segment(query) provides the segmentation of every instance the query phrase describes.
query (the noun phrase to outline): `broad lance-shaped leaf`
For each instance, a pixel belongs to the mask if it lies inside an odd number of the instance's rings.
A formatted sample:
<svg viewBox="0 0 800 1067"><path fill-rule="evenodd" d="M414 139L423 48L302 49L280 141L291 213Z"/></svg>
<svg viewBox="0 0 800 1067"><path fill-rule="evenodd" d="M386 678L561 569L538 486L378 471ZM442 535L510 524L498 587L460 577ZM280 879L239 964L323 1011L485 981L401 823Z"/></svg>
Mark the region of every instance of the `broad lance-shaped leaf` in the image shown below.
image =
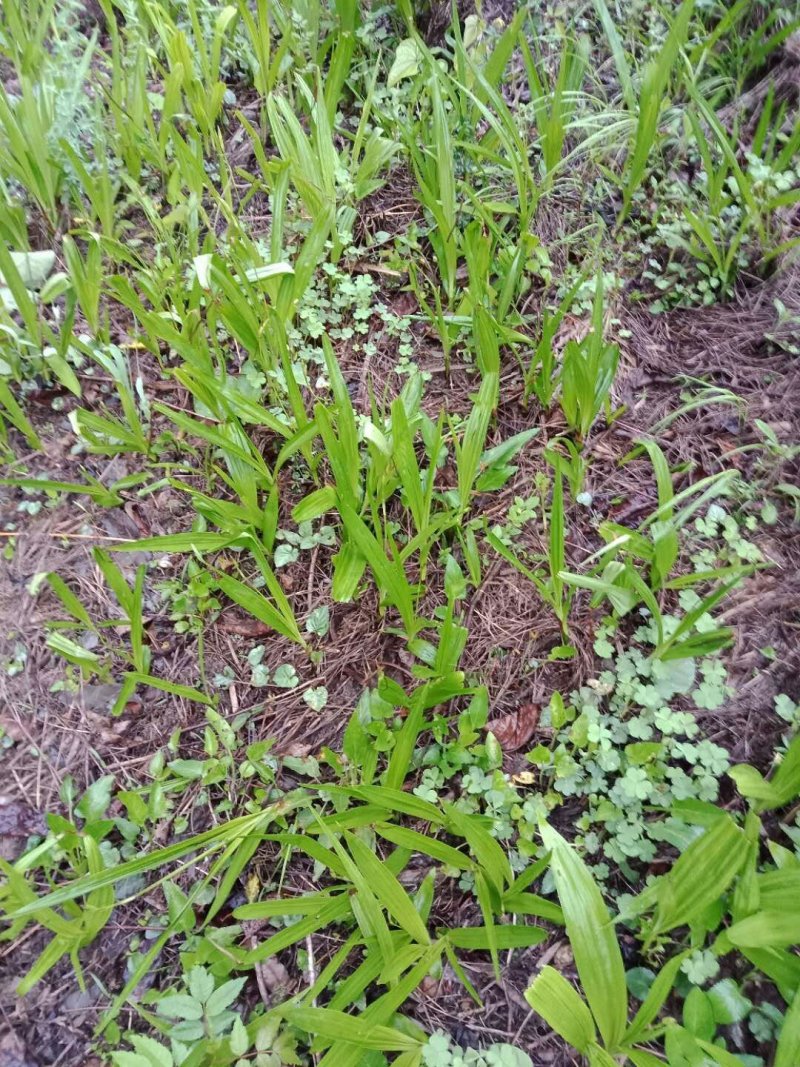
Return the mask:
<svg viewBox="0 0 800 1067"><path fill-rule="evenodd" d="M120 552L138 551L197 552L215 551L233 545L236 541L250 535L243 529L234 533L224 534L201 532L192 532L170 535L161 535L111 546L111 551Z"/></svg>
<svg viewBox="0 0 800 1067"><path fill-rule="evenodd" d="M370 565L382 596L396 607L401 616L407 635L412 637L418 627L415 617L413 592L402 566L396 559L389 559L375 536L351 506L351 505L339 496L338 509L350 539Z"/></svg>
<svg viewBox="0 0 800 1067"><path fill-rule="evenodd" d="M380 903L399 925L415 940L424 944L430 944L430 937L424 922L414 906L413 902L398 880L381 860L358 838L354 834L345 833L345 839L355 862L361 873L369 882Z"/></svg>
<svg viewBox="0 0 800 1067"><path fill-rule="evenodd" d="M769 871L756 877L756 884L758 892L758 899L761 909L766 911L775 910L782 910L789 911L800 906L800 866L794 868L790 866Z"/></svg>
<svg viewBox="0 0 800 1067"><path fill-rule="evenodd" d="M664 1060L659 1056L657 1056L643 1049L631 1049L627 1051L628 1060L636 1067L664 1067Z"/></svg>
<svg viewBox="0 0 800 1067"><path fill-rule="evenodd" d="M432 943L418 963L408 970L404 976L390 989L367 1007L358 1019L359 1023L365 1026L385 1026L389 1024L394 1015L409 998L413 992L430 972L431 968L440 958L444 950L444 942L439 940ZM319 1067L360 1067L364 1054L346 1040L341 1043L334 1044L326 1055L320 1060Z"/></svg>
<svg viewBox="0 0 800 1067"><path fill-rule="evenodd" d="M289 1007L283 1010L289 1022L304 1030L317 1035L326 1043L341 1041L357 1045L363 1048L385 1051L402 1051L416 1048L420 1045L420 1041L387 1026L364 1023L363 1016L359 1017L325 1008L309 1008Z"/></svg>
<svg viewBox="0 0 800 1067"><path fill-rule="evenodd" d="M227 596L250 614L278 633L302 645L304 641L293 619L286 617L273 606L271 602L255 589L228 575L219 572L216 577L217 585Z"/></svg>
<svg viewBox="0 0 800 1067"><path fill-rule="evenodd" d="M554 1030L579 1052L585 1053L596 1039L596 1031L592 1015L584 1002L569 982L556 969L545 965L525 993L525 997L530 1005L548 1024Z"/></svg>
<svg viewBox="0 0 800 1067"><path fill-rule="evenodd" d="M775 791L777 802L759 806L759 810L771 809L784 806L794 800L800 793L800 735L797 735L792 741L771 779L770 783Z"/></svg>
<svg viewBox="0 0 800 1067"><path fill-rule="evenodd" d="M772 948L760 949L742 948L741 952L757 969L767 976L775 983L784 999L787 1003L792 999L795 992L800 989L800 958L790 951Z"/></svg>
<svg viewBox="0 0 800 1067"><path fill-rule="evenodd" d="M800 943L800 899L792 910L770 911L766 910L758 912L734 924L727 932L727 938L734 946L744 948L786 948Z"/></svg>
<svg viewBox="0 0 800 1067"><path fill-rule="evenodd" d="M376 833L395 844L427 855L448 866L461 870L474 870L475 864L471 857L460 852L451 846L436 839L404 827L396 827L391 825L375 826Z"/></svg>
<svg viewBox="0 0 800 1067"><path fill-rule="evenodd" d="M481 456L483 452L489 426L497 398L499 374L489 371L484 377L464 429L463 438L456 451L458 490L460 509L464 512L469 505L469 499L478 471Z"/></svg>
<svg viewBox="0 0 800 1067"><path fill-rule="evenodd" d="M774 1067L796 1067L800 1062L800 990L798 990L786 1014L781 1029L774 1061Z"/></svg>
<svg viewBox="0 0 800 1067"><path fill-rule="evenodd" d="M588 1055L589 1067L617 1067L618 1061L609 1054L605 1049L595 1043L588 1050Z"/></svg>
<svg viewBox="0 0 800 1067"><path fill-rule="evenodd" d="M484 921L487 941L487 946L492 962L495 978L499 982L501 978L499 959L499 947L497 939L497 933L493 913L493 895L489 884L482 870L477 870L475 877L475 891Z"/></svg>
<svg viewBox="0 0 800 1067"><path fill-rule="evenodd" d="M624 1040L627 1046L641 1040L642 1035L656 1018L671 991L683 961L689 954L690 950L685 950L667 961L655 978L646 997L633 1020L624 1035Z"/></svg>
<svg viewBox="0 0 800 1067"><path fill-rule="evenodd" d="M748 856L748 841L741 830L728 815L715 820L707 831L692 842L679 858L669 873L650 885L632 901L630 910L637 915L654 907L656 912L650 931L650 939L689 922L717 900L724 893L738 873Z"/></svg>
<svg viewBox="0 0 800 1067"><path fill-rule="evenodd" d="M733 779L740 795L748 800L755 801L755 810L764 810L780 806L780 796L770 782L754 767L748 764L738 764L728 770L729 777Z"/></svg>
<svg viewBox="0 0 800 1067"><path fill-rule="evenodd" d="M626 183L624 191L623 217L627 214L634 193L641 183L645 174L652 147L656 138L661 109L665 98L665 88L682 44L686 37L695 0L684 0L675 17L665 42L657 58L653 59L646 68L639 93L639 113L632 146L626 166Z"/></svg>
<svg viewBox="0 0 800 1067"><path fill-rule="evenodd" d="M351 909L359 927L366 938L375 938L385 967L389 964L393 956L393 941L380 904L369 879L363 874L359 866L346 851L335 835L331 840L332 847L339 857L345 870L346 876L356 890L349 898ZM315 812L320 825L324 825Z"/></svg>
<svg viewBox="0 0 800 1067"><path fill-rule="evenodd" d="M49 908L60 907L65 903L79 898L107 885L113 885L128 877L138 876L163 866L190 853L224 846L242 836L264 833L268 824L277 816L292 810L305 802L305 797L299 794L289 794L279 802L253 814L238 817L193 837L177 841L163 848L96 873L92 872L57 888L39 898L28 900L18 907L6 909L12 920L37 914Z"/></svg>
<svg viewBox="0 0 800 1067"><path fill-rule="evenodd" d="M541 943L548 935L544 929L534 926L503 924L490 927L482 926L458 928L442 928L437 931L440 935L445 936L452 946L468 950L490 950L492 946L500 950L527 947Z"/></svg>
<svg viewBox="0 0 800 1067"><path fill-rule="evenodd" d="M392 431L393 459L418 532L422 532L426 521L426 510L421 478L414 447L414 435L408 420L402 398L398 397L392 404Z"/></svg>
<svg viewBox="0 0 800 1067"><path fill-rule="evenodd" d="M345 541L338 553L334 554L333 559L334 571L333 569L332 598L335 602L348 602L352 599L366 567L366 559L352 542Z"/></svg>
<svg viewBox="0 0 800 1067"><path fill-rule="evenodd" d="M448 803L444 806L448 816L450 829L466 839L487 880L501 896L513 880L513 873L507 855L497 841L481 824L475 816L462 812L452 804Z"/></svg>
<svg viewBox="0 0 800 1067"><path fill-rule="evenodd" d="M551 853L551 867L564 917L565 925L583 990L606 1047L613 1050L618 1047L626 1027L628 998L623 961L617 940L614 926L599 889L585 864L566 840L546 823L541 823L540 830L544 845Z"/></svg>

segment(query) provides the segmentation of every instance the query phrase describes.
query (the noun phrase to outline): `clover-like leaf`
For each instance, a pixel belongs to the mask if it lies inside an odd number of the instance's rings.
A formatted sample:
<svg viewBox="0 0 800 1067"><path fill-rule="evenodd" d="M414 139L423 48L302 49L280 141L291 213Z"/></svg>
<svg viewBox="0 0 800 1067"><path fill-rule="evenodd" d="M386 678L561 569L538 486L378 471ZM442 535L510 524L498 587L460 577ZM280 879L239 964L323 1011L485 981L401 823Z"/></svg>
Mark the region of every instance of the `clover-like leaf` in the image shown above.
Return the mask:
<svg viewBox="0 0 800 1067"><path fill-rule="evenodd" d="M691 658L663 661L657 660L653 665L653 678L655 687L662 700L670 700L674 695L688 693L694 684L696 673L695 663Z"/></svg>
<svg viewBox="0 0 800 1067"><path fill-rule="evenodd" d="M282 664L274 670L273 679L273 684L278 687L288 689L294 689L299 683L299 677L293 665L289 664Z"/></svg>
<svg viewBox="0 0 800 1067"><path fill-rule="evenodd" d="M797 719L800 712L800 706L796 705L794 701L784 693L780 693L774 699L774 708L777 715L788 723L792 723Z"/></svg>
<svg viewBox="0 0 800 1067"><path fill-rule="evenodd" d="M387 87L391 88L397 85L402 80L413 77L419 72L422 58L422 52L417 42L411 38L406 38L398 44L394 60L387 79Z"/></svg>
<svg viewBox="0 0 800 1067"><path fill-rule="evenodd" d="M263 687L269 685L270 675L269 668L260 663L253 667L251 674L250 684L255 687Z"/></svg>
<svg viewBox="0 0 800 1067"><path fill-rule="evenodd" d="M274 566L277 568L286 566L297 561L299 555L299 551L297 547L290 544L282 543L276 546L274 554Z"/></svg>
<svg viewBox="0 0 800 1067"><path fill-rule="evenodd" d="M51 250L41 250L43 251L24 252L12 251L10 254L13 264L16 269L25 288L35 290L40 288L51 273L55 265L57 255ZM0 285L5 281L0 274Z"/></svg>
<svg viewBox="0 0 800 1067"><path fill-rule="evenodd" d="M309 615L305 624L305 629L309 633L319 637L325 637L329 631L330 625L330 608L326 605L321 605L313 610Z"/></svg>
<svg viewBox="0 0 800 1067"><path fill-rule="evenodd" d="M306 690L303 694L303 699L310 708L315 711L321 711L327 703L328 699L328 690L324 685Z"/></svg>

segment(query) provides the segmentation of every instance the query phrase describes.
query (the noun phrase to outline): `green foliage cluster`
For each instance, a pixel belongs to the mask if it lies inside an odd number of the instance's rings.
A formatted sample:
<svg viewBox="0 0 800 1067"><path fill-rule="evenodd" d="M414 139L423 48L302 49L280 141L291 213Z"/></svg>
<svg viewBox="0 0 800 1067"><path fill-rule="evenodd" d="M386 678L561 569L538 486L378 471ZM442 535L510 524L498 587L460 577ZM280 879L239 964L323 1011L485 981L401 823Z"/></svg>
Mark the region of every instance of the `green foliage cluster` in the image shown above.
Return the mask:
<svg viewBox="0 0 800 1067"><path fill-rule="evenodd" d="M195 708L189 729L174 729L140 776L105 773L81 787L65 776L55 811L14 862L0 861L3 940L37 948L18 984L24 995L67 959L82 986L87 952L130 899L141 900L124 975L98 1027L98 1049L118 1067L531 1067L528 1054L505 1043L469 1050L419 1024L414 1001L427 981L449 977L481 1008L480 959L500 983L503 966L559 930L570 943L580 990L550 963L531 976L530 1007L593 1067L707 1067L795 1067L800 1060L798 930L800 707L784 692L770 710L783 731L773 767L738 765L704 732L702 712L723 710L730 693L724 654L733 637L717 606L767 559L757 543L799 500L788 469L798 448L758 421L750 486L732 466L699 472L670 453L665 432L683 415L705 405L744 406L728 389L700 384L618 462L638 465L657 506L635 527L593 496L604 440L619 429L621 342L616 306L633 281L656 311L728 300L746 275L767 274L797 242L784 223L800 199L800 124L774 90L738 119L726 107L770 65L799 25L793 11L685 0L671 9L594 0L567 22L538 5L522 5L506 24L450 12L437 39L437 5L310 0L98 0L97 24L76 0L5 0L0 13L0 57L10 74L0 91L0 440L15 501L2 556L12 559L28 522L74 498L92 513L170 499L153 536L90 548L100 610L70 577L49 570L31 576L26 595L41 597L44 647L66 665L58 689L106 692L111 725L139 697ZM594 676L548 696L522 771L508 772L483 672L465 670L475 606L493 569L506 568L550 614L556 636L546 662L520 664L521 685L550 663L576 664L581 626L594 619ZM338 713L321 678L330 671L337 610L360 599L374 608L374 626L401 666L371 665L338 749L282 757L258 731L259 703L282 696L313 715ZM207 637L224 612L253 620L238 663L207 664ZM186 666L180 681L168 676L154 636L164 623ZM75 476L49 475L51 436L64 437ZM18 640L2 668L10 679L25 676L31 651ZM791 353L791 311L778 306L774 344ZM442 904L458 892L466 905L458 925L448 924ZM624 927L640 958L626 970L618 938ZM46 420L30 399L56 392ZM576 523L593 547L576 560ZM19 744L9 730L0 735L0 755ZM319 581L294 584L312 560ZM555 831L569 811L573 843ZM745 1022L759 1054L743 1053ZM511 407L513 431L497 430Z"/></svg>

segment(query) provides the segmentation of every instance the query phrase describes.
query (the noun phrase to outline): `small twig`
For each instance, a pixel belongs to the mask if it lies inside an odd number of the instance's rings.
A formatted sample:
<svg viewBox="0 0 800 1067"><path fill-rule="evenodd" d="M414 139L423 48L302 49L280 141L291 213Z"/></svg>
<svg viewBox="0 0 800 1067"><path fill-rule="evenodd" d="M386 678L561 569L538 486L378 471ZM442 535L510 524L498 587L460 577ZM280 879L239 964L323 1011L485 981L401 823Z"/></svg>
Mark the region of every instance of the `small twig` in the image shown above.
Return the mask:
<svg viewBox="0 0 800 1067"><path fill-rule="evenodd" d="M134 543L139 538L127 538L115 536L92 534L71 533L55 531L46 531L46 534L53 538L68 539L81 539L95 541L110 541L120 543ZM34 531L11 531L5 530L0 532L0 537L14 538L25 536ZM36 531L36 536L42 536L42 531Z"/></svg>
<svg viewBox="0 0 800 1067"><path fill-rule="evenodd" d="M516 1047L520 1036L523 1030L535 1013L533 1009L530 1009L528 1013L512 1038L510 1044L515 1047Z"/></svg>
<svg viewBox="0 0 800 1067"><path fill-rule="evenodd" d="M264 960L257 962L254 967L257 986L260 995L265 1007L269 1008L271 1003L269 988L264 975ZM245 942L248 948L252 951L258 946L258 932L262 924L257 921L251 922L246 922L245 937Z"/></svg>
<svg viewBox="0 0 800 1067"><path fill-rule="evenodd" d="M309 933L306 937L306 944L308 959L308 968L309 986L313 987L316 982L317 976L316 971L312 937ZM312 1001L312 1006L316 1007L316 997Z"/></svg>
<svg viewBox="0 0 800 1067"><path fill-rule="evenodd" d="M315 545L312 552L309 568L307 587L307 610L310 614L313 600L313 583L318 553L319 549L319 545Z"/></svg>

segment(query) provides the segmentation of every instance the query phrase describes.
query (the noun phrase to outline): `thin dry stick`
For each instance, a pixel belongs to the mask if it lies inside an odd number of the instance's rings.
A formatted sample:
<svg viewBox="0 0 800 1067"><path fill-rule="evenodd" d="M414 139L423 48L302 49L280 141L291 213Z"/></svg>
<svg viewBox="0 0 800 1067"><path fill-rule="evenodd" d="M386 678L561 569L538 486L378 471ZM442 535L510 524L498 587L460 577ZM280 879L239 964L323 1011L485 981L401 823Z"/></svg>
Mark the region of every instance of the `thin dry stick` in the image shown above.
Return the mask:
<svg viewBox="0 0 800 1067"><path fill-rule="evenodd" d="M45 531L46 535L52 538L80 540L101 541L108 541L120 543L132 543L139 539L97 534L87 534L60 532L56 530L54 531ZM26 531L16 530L12 531L4 530L0 532L0 537L12 538L23 537L35 531ZM35 533L37 537L42 536L42 531L37 530Z"/></svg>
<svg viewBox="0 0 800 1067"><path fill-rule="evenodd" d="M308 969L309 985L311 988L315 984L317 976L316 971L312 937L309 933L306 938L306 943L308 959ZM316 997L312 1001L312 1006L316 1008Z"/></svg>

